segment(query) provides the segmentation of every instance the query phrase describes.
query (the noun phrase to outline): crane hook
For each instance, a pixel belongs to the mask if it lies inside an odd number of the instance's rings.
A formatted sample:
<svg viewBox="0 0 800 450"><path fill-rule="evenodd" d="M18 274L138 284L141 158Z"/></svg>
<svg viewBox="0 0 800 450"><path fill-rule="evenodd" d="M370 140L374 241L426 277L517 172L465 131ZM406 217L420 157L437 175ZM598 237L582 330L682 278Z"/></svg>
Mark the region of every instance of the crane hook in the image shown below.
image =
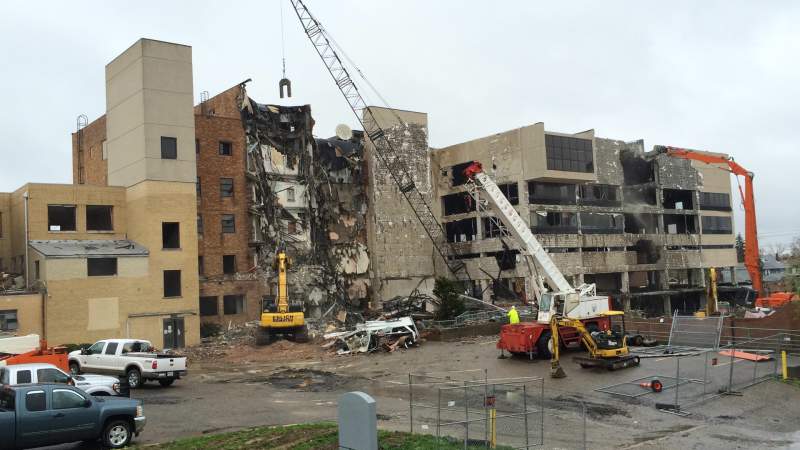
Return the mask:
<svg viewBox="0 0 800 450"><path fill-rule="evenodd" d="M291 88L291 82L288 78L284 78L279 81L279 88L280 98L284 98L284 87L285 89L286 97L292 97Z"/></svg>

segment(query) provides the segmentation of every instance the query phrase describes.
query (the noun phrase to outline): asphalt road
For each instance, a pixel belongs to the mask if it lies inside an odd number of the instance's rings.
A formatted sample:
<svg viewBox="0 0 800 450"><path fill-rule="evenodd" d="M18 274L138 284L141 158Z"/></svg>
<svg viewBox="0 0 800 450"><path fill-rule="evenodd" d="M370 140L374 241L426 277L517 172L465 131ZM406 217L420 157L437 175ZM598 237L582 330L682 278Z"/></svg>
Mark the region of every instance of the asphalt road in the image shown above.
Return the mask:
<svg viewBox="0 0 800 450"><path fill-rule="evenodd" d="M705 402L690 408L688 417L659 412L653 404L674 399L675 389L636 398L626 398L595 391L596 388L635 379L674 374L675 362L672 358L642 359L642 366L614 372L585 370L568 362L563 363L569 377L555 380L549 379L549 361L518 359L499 359L492 339L455 343L428 342L418 348L387 354L327 358L321 361L249 364L231 367L209 363L204 366L195 364L189 376L166 389L151 383L133 393L133 397L143 399L148 426L135 443L142 444L164 442L181 437L223 432L259 425L279 425L336 419L336 400L342 393L354 390L365 391L377 400L380 428L405 430L409 429L408 373L487 369L489 378L543 377L545 415L533 417L544 430L544 448L580 448L583 444L583 417L580 402L587 404L586 435L588 448L691 448L714 449L745 448L800 448L800 389L775 381L764 382L742 391L740 396L728 396ZM680 376L691 378L705 369L686 359ZM709 378L718 384L730 371L721 360ZM683 387L685 394L679 394L679 403L686 403L697 395L697 383ZM735 364L735 375L745 377L753 366ZM49 449L89 449L88 445L65 445ZM434 432L421 425L415 432ZM532 438L541 439L537 430ZM771 370L762 365L757 370Z"/></svg>

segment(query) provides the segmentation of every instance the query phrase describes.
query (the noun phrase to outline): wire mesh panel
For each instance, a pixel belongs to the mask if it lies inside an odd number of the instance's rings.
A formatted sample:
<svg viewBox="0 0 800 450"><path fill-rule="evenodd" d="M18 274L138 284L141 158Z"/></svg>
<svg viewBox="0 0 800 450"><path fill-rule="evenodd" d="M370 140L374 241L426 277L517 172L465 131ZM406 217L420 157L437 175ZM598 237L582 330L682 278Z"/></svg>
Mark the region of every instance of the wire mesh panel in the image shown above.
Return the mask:
<svg viewBox="0 0 800 450"><path fill-rule="evenodd" d="M669 347L676 346L707 348L718 349L723 320L723 316L705 317L683 316L679 316L676 310L672 323L669 340Z"/></svg>

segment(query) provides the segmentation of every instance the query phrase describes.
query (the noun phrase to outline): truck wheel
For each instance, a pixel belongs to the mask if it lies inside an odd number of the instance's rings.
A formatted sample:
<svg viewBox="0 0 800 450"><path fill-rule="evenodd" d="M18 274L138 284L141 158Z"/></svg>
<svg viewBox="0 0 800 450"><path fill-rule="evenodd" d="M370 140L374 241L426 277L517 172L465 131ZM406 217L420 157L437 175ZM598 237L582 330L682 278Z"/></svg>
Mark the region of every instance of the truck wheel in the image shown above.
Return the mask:
<svg viewBox="0 0 800 450"><path fill-rule="evenodd" d="M69 361L69 367L71 375L76 375L80 374L80 367L79 363L75 361L71 361L70 363Z"/></svg>
<svg viewBox="0 0 800 450"><path fill-rule="evenodd" d="M547 330L548 331L543 331L538 340L536 345L538 354L542 359L548 359L552 357L552 354L550 350L551 345L551 331Z"/></svg>
<svg viewBox="0 0 800 450"><path fill-rule="evenodd" d="M167 379L160 379L158 380L159 384L163 387L168 387L172 385L174 383L175 379L174 378L171 378Z"/></svg>
<svg viewBox="0 0 800 450"><path fill-rule="evenodd" d="M129 422L124 420L113 420L108 423L105 428L102 437L104 446L108 448L114 448L112 449L122 448L128 445L132 438L132 430Z"/></svg>
<svg viewBox="0 0 800 450"><path fill-rule="evenodd" d="M130 368L126 373L126 377L127 377L130 389L134 389L139 388L142 384L142 380L141 373L138 368Z"/></svg>

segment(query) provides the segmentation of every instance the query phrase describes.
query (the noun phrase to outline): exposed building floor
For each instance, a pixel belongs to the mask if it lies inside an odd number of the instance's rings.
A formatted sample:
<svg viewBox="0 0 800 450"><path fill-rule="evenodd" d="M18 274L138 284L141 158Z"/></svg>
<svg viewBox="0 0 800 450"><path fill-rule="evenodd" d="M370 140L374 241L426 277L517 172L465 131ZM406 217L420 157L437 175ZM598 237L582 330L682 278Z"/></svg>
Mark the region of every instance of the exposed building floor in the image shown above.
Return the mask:
<svg viewBox="0 0 800 450"><path fill-rule="evenodd" d="M256 425L301 423L336 419L336 399L342 392L362 390L377 398L380 428L408 430L408 371L419 372L487 368L492 378L534 376L545 377L545 448L580 448L582 444L580 410L574 401L581 400L587 404L587 448L633 448L656 449L679 448L727 449L733 448L800 448L800 404L796 401L800 392L797 387L774 381L765 382L745 390L741 396L712 400L692 409L690 418L658 412L647 399L627 400L596 392L594 388L666 371L675 364L668 358L643 360L640 367L614 372L590 372L568 362L564 365L569 377L557 380L548 379L549 363L543 360L499 359L494 338L477 338L468 341L451 343L427 342L412 350L353 357L332 357L312 344L296 346L280 343L282 360L267 356L267 349L254 349L252 354L239 351L237 364L230 358L215 358L213 364L194 364L187 378L166 389L150 384L132 395L144 400L148 424L146 431L137 439L138 444L162 442L183 436L222 432ZM658 395L670 396L672 390Z"/></svg>

